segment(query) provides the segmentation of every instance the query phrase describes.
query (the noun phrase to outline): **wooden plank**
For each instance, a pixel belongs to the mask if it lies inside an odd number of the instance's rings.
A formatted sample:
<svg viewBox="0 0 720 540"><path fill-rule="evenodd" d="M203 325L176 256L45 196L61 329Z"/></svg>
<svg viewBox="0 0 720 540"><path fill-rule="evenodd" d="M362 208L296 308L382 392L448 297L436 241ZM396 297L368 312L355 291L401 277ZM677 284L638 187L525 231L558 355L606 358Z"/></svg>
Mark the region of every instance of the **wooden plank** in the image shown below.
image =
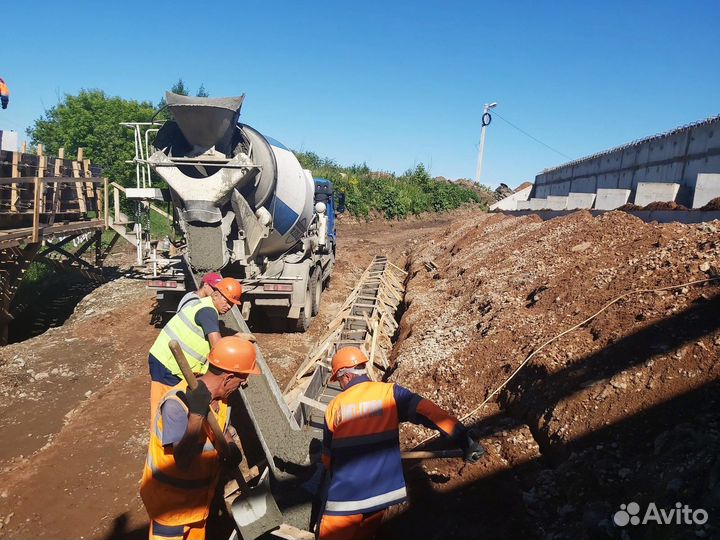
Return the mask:
<svg viewBox="0 0 720 540"><path fill-rule="evenodd" d="M53 183L58 181L58 178L54 177L20 177L16 178L10 177L0 177L0 184L11 184L15 183L20 184L34 184L38 180L43 183ZM92 182L98 184L104 183L104 179L100 177L93 177L85 180L87 182ZM61 177L62 180L71 180L74 178Z"/></svg>
<svg viewBox="0 0 720 540"><path fill-rule="evenodd" d="M40 212L40 208L42 188L43 184L39 181L35 183L33 206L33 220L31 240L34 243L39 241Z"/></svg>
<svg viewBox="0 0 720 540"><path fill-rule="evenodd" d="M91 182L86 181L85 184L86 197L92 200L97 204L97 199L95 191L95 185ZM90 159L84 159L82 163L83 163L83 168L84 174L82 175L86 178L91 178L92 174L90 168ZM94 209L99 212L99 205Z"/></svg>
<svg viewBox="0 0 720 540"><path fill-rule="evenodd" d="M10 212L17 212L17 204L19 197L19 195L17 183L12 183L11 192L11 197ZM20 154L17 152L13 152L12 157L12 164L11 175L14 179L20 177L19 166L18 168Z"/></svg>
<svg viewBox="0 0 720 540"><path fill-rule="evenodd" d="M36 183L40 184L41 188L41 201L39 207L41 212L45 213L46 203L46 190L42 189L42 185L38 179L46 176L45 170L47 163L47 158L44 154L44 145L38 143L37 149L38 161L36 179L37 177Z"/></svg>
<svg viewBox="0 0 720 540"><path fill-rule="evenodd" d="M388 261L387 264L399 272L403 275L407 275L407 272L398 267L392 263Z"/></svg>
<svg viewBox="0 0 720 540"><path fill-rule="evenodd" d="M87 213L87 206L84 195L82 182L76 181L75 185L76 195L78 202L79 208L81 213ZM80 163L83 159L83 148L78 148L77 156L77 160L72 162L72 166L73 178L81 178L80 169Z"/></svg>
<svg viewBox="0 0 720 540"><path fill-rule="evenodd" d="M324 404L308 397L301 393L298 397L298 401L304 404L319 410L324 413L328 406Z"/></svg>
<svg viewBox="0 0 720 540"><path fill-rule="evenodd" d="M60 182L55 181L53 184L52 212L48 222L49 225L54 224L55 217L60 208ZM62 160L64 160L64 148L58 148L58 156L55 161L54 174L55 177L61 177L61 170Z"/></svg>
<svg viewBox="0 0 720 540"><path fill-rule="evenodd" d="M120 213L121 215L120 206L120 188L113 182L113 189L114 211L114 222L120 221Z"/></svg>
<svg viewBox="0 0 720 540"><path fill-rule="evenodd" d="M283 523L279 528L271 533L272 536L276 536L285 540L315 540L315 534L311 532L299 529L291 525Z"/></svg>
<svg viewBox="0 0 720 540"><path fill-rule="evenodd" d="M109 225L109 189L108 182L107 178L103 178L103 195L102 199L103 205L103 219L106 230Z"/></svg>
<svg viewBox="0 0 720 540"><path fill-rule="evenodd" d="M375 357L375 352L377 344L378 325L375 321L372 328L372 336L370 348L369 362L368 363L370 366L374 365Z"/></svg>
<svg viewBox="0 0 720 540"><path fill-rule="evenodd" d="M372 335L372 339L370 347L370 362L378 364L381 368L387 369L387 361L382 351L378 349L380 339L384 338L390 340L384 333L385 328L384 325L384 321L386 317L386 313L381 313L380 320L373 322ZM379 358L382 360L378 363L375 359L376 351L380 352Z"/></svg>

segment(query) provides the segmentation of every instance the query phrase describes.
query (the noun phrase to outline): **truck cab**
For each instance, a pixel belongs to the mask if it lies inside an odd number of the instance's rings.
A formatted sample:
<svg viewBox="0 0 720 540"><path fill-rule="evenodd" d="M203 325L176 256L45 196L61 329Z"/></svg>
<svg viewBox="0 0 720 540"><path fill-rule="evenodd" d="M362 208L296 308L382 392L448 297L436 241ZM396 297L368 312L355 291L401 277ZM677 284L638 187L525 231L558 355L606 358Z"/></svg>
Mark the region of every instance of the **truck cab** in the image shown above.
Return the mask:
<svg viewBox="0 0 720 540"><path fill-rule="evenodd" d="M344 194L334 192L333 184L330 180L323 178L314 178L315 191L314 200L315 204L322 203L325 205L327 218L327 233L329 241L328 251L334 252L336 244L336 232L335 223L336 213L344 213Z"/></svg>

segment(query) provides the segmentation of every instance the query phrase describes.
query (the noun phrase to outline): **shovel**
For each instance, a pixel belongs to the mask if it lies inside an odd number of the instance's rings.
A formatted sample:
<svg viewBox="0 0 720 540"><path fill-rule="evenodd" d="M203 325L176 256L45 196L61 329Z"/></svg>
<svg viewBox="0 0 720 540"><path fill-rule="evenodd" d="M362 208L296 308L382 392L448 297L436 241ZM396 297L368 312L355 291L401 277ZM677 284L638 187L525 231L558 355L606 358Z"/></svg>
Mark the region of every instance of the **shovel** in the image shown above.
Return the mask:
<svg viewBox="0 0 720 540"><path fill-rule="evenodd" d="M282 515L269 489L269 469L265 469L258 483L255 487L250 488L239 470L235 467L230 470L233 477L237 482L241 492L235 499L231 506L231 512L238 528L244 540L253 540L274 529L282 524ZM209 410L206 420L214 435L213 443L222 461L226 461L230 455L229 447L213 411ZM198 385L197 379L193 373L178 342L171 339L169 347L190 389L194 390Z"/></svg>
<svg viewBox="0 0 720 540"><path fill-rule="evenodd" d="M406 460L433 459L442 458L440 459L465 457L462 449L448 449L450 450L426 451L405 451L401 452L401 459ZM473 456L476 460L483 456L485 452L484 449L474 452Z"/></svg>

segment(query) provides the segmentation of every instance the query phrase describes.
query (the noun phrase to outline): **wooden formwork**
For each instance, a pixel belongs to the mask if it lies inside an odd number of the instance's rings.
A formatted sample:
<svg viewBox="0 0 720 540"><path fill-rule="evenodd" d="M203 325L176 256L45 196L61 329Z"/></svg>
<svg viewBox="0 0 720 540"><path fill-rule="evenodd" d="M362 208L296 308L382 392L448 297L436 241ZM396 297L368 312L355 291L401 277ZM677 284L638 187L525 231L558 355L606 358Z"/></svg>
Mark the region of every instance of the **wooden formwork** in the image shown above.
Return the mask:
<svg viewBox="0 0 720 540"><path fill-rule="evenodd" d="M398 326L394 316L403 298L406 272L391 263L383 256L375 256L358 281L355 287L343 304L338 314L329 324L327 332L312 350L291 379L285 390L286 398L295 408L299 423L303 424L311 420L308 408L322 410L339 389L329 384L330 362L336 351L345 346L355 346L364 351L369 360L367 365L369 377L373 380L378 380L378 370L387 371L393 368L387 355L392 345L391 340Z"/></svg>
<svg viewBox="0 0 720 540"><path fill-rule="evenodd" d="M34 260L61 270L77 272L89 279L103 280L100 268L112 245L103 249L101 243L101 234L107 227L108 180L94 175L100 172L98 168L93 168L80 149L75 160L64 160L64 152L61 148L57 157L46 156L40 144L35 155L22 152L0 151L0 344L7 343L7 325L12 318L11 304L24 274ZM94 247L93 257L88 262L86 253Z"/></svg>

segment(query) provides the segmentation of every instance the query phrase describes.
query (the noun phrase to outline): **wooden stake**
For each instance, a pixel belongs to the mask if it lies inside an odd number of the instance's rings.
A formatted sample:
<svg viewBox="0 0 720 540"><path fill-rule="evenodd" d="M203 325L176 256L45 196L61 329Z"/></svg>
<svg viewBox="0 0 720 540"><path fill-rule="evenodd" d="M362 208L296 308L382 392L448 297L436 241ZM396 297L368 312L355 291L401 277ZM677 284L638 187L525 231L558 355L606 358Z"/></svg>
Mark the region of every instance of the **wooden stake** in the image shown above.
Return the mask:
<svg viewBox="0 0 720 540"><path fill-rule="evenodd" d="M41 178L46 176L45 167L46 169L47 158L44 154L44 145L38 143L37 152L38 158L37 173L37 177ZM40 181L41 193L40 212L45 212L46 203L45 190L41 188L43 188L43 183ZM37 179L36 182L39 182Z"/></svg>
<svg viewBox="0 0 720 540"><path fill-rule="evenodd" d="M53 193L51 214L48 221L48 225L53 225L55 218L60 206L60 189L61 183L57 181L53 183ZM62 173L61 169L64 158L64 148L58 148L58 156L55 161L54 176L57 178L61 177Z"/></svg>
<svg viewBox="0 0 720 540"><path fill-rule="evenodd" d="M109 192L108 179L103 177L103 217L106 230L109 225Z"/></svg>
<svg viewBox="0 0 720 540"><path fill-rule="evenodd" d="M39 177L35 177L35 186L33 204L33 215L32 236L31 241L34 243L39 242L40 209L41 198L42 188L42 183Z"/></svg>
<svg viewBox="0 0 720 540"><path fill-rule="evenodd" d="M87 206L84 195L83 190L82 182L76 181L75 184L76 194L78 201L79 210L82 214L87 212ZM73 178L81 178L80 169L80 163L83 159L83 148L78 148L77 156L77 160L72 162Z"/></svg>
<svg viewBox="0 0 720 540"><path fill-rule="evenodd" d="M91 182L85 182L85 189L87 198L95 202L95 206L94 211L99 212L100 208L97 202L97 197L95 191L95 185ZM84 178L89 178L93 176L90 169L90 159L83 159Z"/></svg>
<svg viewBox="0 0 720 540"><path fill-rule="evenodd" d="M17 204L19 197L18 186L15 182L11 186L11 197L10 212L17 212ZM11 177L16 178L20 178L19 165L18 167L20 155L18 152L13 152L12 159L12 168Z"/></svg>

